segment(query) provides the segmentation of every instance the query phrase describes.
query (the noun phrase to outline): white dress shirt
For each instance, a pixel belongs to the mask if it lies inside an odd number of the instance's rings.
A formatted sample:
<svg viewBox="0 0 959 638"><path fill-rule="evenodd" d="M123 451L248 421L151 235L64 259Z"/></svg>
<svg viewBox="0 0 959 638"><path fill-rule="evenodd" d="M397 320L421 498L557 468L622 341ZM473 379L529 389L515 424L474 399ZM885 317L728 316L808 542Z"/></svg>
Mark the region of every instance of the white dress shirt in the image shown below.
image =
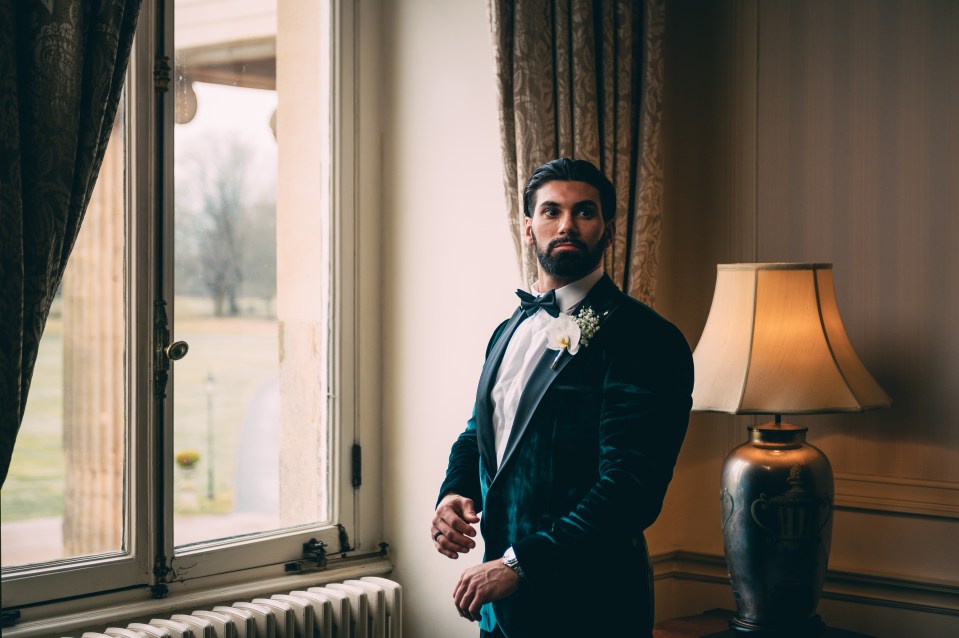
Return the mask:
<svg viewBox="0 0 959 638"><path fill-rule="evenodd" d="M503 357L491 394L497 468L501 464L506 445L512 430L520 398L533 370L547 348L546 328L552 318L546 311L538 310L534 315L522 321L513 334ZM556 290L556 301L560 311L567 314L580 304L590 290L603 276L603 269L599 267L588 275ZM532 288L531 294L544 294Z"/></svg>

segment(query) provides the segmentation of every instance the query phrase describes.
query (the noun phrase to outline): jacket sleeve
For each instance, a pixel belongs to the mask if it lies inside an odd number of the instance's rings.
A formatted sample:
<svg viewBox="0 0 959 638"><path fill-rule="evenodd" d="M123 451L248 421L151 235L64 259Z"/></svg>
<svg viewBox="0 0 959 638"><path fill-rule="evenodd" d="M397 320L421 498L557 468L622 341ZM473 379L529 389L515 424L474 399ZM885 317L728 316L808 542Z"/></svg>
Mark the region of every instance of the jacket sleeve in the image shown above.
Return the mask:
<svg viewBox="0 0 959 638"><path fill-rule="evenodd" d="M569 513L554 520L549 529L531 534L514 542L514 550L531 584L554 582L569 566L569 557L586 548L613 547L641 536L643 530L654 522L659 514L688 425L693 377L692 359L688 345L679 330L661 318L644 325L633 317L618 323L619 333L612 329L602 351L602 400L599 418L599 473L596 482ZM615 550L609 555L616 560Z"/></svg>
<svg viewBox="0 0 959 638"><path fill-rule="evenodd" d="M478 513L482 508L482 494L479 475L480 461L476 417L476 408L474 403L472 417L468 420L466 429L462 432L452 446L449 458L445 480L441 486L437 500L437 506L445 495L452 493L472 499ZM501 323L494 332L487 346L485 359L489 357L489 353L509 321L507 320Z"/></svg>
<svg viewBox="0 0 959 638"><path fill-rule="evenodd" d="M452 446L445 479L440 489L436 507L446 494L452 493L472 499L478 513L482 508L482 496L479 475L479 453L474 409L473 417L469 419L466 429L461 433Z"/></svg>

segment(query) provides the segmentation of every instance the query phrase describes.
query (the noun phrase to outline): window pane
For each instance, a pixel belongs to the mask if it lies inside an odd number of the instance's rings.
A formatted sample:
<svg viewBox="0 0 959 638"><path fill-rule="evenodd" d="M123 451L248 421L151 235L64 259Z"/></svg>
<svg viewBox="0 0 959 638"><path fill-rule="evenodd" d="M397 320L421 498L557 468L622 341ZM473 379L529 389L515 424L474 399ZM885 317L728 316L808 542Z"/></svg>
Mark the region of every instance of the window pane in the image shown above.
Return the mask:
<svg viewBox="0 0 959 638"><path fill-rule="evenodd" d="M309 262L279 278L278 264L295 249L277 237L285 216L278 207L278 160L290 156L277 146L277 114L282 102L277 93L277 23L275 2L238 2L227 17L212 3L177 3L175 38L176 49L175 206L175 275L174 328L176 339L190 343L189 355L176 365L174 380L174 542L178 546L328 520L328 451L322 378L283 347L298 330L283 320L282 299L303 280L315 282L317 299L326 270L326 255L320 268L310 268ZM325 145L304 140L297 146L303 162L325 161ZM310 326L318 358L325 357L327 322L320 320ZM308 210L297 213L319 219L326 209L318 187ZM292 463L290 454L305 451L309 459ZM319 93L321 77L308 77L314 93ZM310 505L299 508L299 495L310 495ZM319 237L309 247L315 258L320 252ZM280 424L296 415L295 429ZM313 39L321 38L319 25L313 25Z"/></svg>
<svg viewBox="0 0 959 638"><path fill-rule="evenodd" d="M46 324L9 473L0 497L2 515L3 567L40 563L71 557L122 551L124 526L125 408L125 325L124 236L125 214L124 112L121 107L88 209Z"/></svg>

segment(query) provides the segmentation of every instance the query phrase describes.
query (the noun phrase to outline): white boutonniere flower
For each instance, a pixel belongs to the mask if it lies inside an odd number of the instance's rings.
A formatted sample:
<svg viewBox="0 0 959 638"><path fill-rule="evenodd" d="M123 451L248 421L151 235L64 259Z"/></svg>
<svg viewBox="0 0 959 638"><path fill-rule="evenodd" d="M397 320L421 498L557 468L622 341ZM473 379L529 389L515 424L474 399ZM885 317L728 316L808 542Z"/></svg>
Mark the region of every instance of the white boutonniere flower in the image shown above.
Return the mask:
<svg viewBox="0 0 959 638"><path fill-rule="evenodd" d="M574 355L578 352L581 335L581 330L579 325L571 315L565 313L561 313L556 317L546 326L547 348L559 351L567 350Z"/></svg>
<svg viewBox="0 0 959 638"><path fill-rule="evenodd" d="M558 352L550 366L553 370L559 362L564 352L574 355L578 352L580 347L586 347L599 328L599 318L591 308L583 307L575 317L565 313L561 313L548 324L546 330L547 348Z"/></svg>

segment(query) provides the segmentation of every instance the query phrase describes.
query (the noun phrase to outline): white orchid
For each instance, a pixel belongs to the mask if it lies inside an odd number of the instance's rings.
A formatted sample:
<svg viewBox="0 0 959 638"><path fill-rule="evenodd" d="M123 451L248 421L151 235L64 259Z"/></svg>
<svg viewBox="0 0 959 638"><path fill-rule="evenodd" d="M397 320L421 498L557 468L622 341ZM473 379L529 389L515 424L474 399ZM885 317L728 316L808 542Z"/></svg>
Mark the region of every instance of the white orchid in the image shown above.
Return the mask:
<svg viewBox="0 0 959 638"><path fill-rule="evenodd" d="M567 314L561 313L556 317L546 326L547 348L558 351L567 350L570 354L574 354L578 351L581 333L580 327L574 318Z"/></svg>
<svg viewBox="0 0 959 638"><path fill-rule="evenodd" d="M558 352L550 367L555 368L564 351L568 351L571 355L575 355L579 349L581 333L580 327L573 317L562 312L546 326L547 348Z"/></svg>
<svg viewBox="0 0 959 638"><path fill-rule="evenodd" d="M574 356L579 350L580 346L586 347L599 328L599 318L590 307L583 307L575 317L565 313L561 313L546 326L547 349L558 351L550 366L553 370L557 367L564 351Z"/></svg>

